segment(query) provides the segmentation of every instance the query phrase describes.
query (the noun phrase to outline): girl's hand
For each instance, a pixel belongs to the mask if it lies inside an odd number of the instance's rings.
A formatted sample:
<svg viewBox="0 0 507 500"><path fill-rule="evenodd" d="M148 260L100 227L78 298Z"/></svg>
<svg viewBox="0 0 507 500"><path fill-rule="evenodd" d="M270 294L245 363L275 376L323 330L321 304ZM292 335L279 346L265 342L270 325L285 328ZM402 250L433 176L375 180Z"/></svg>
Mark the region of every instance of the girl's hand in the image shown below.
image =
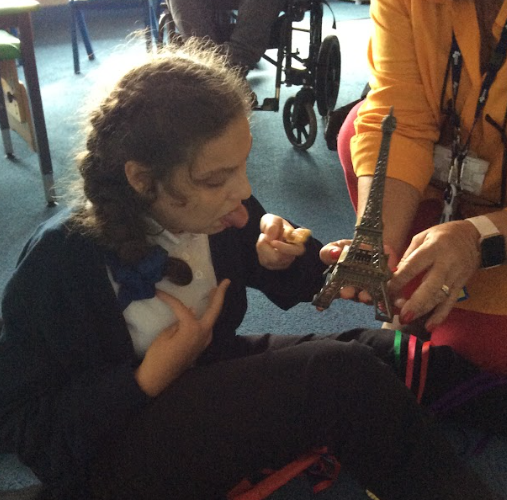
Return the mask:
<svg viewBox="0 0 507 500"><path fill-rule="evenodd" d="M297 257L303 255L306 249L303 242L288 243L284 238L284 233L294 230L293 226L281 217L271 214L266 214L261 218L260 225L261 234L259 236L256 247L260 264L264 267L270 270L285 270L292 264Z"/></svg>
<svg viewBox="0 0 507 500"><path fill-rule="evenodd" d="M428 313L432 312L425 324L426 329L430 331L444 321L455 304L464 286L470 278L480 267L480 253L478 243L478 232L470 222L464 221L453 221L432 227L420 233L413 238L410 245L403 256L389 285L390 293L395 297L399 297L395 301L395 305L400 308L400 321L405 324ZM401 297L402 289L419 274L423 274L422 282L408 300Z"/></svg>
<svg viewBox="0 0 507 500"><path fill-rule="evenodd" d="M330 265L334 264L339 260L341 256L345 257L344 252L347 252L352 240L340 240L326 244L320 251L320 259L326 264ZM367 304L372 304L372 298L368 292L364 290L359 290L351 286L345 286L340 291L340 298L344 299L358 301ZM397 261L394 251L387 246L385 246L384 252L389 256L388 261L388 266L393 269Z"/></svg>
<svg viewBox="0 0 507 500"><path fill-rule="evenodd" d="M212 329L221 311L227 289L231 280L224 280L210 293L210 301L207 309L201 318L197 319L192 311L176 298L160 290L156 290L157 297L171 307L177 319L176 323L165 329L158 335L148 349L142 363L137 369L135 375L137 381L142 390L151 397L157 396L178 377L191 366L212 340Z"/></svg>
<svg viewBox="0 0 507 500"><path fill-rule="evenodd" d="M344 239L329 243L322 247L320 251L320 258L324 264L330 265L336 263L339 259L345 247L350 245L353 240Z"/></svg>
<svg viewBox="0 0 507 500"><path fill-rule="evenodd" d="M353 240L348 240L344 239L329 243L320 250L320 257L323 262L328 265L334 265L340 258L345 250L346 252L349 246ZM365 290L358 291L355 287L347 286L340 289L340 299L359 301L365 303L371 303L371 297Z"/></svg>

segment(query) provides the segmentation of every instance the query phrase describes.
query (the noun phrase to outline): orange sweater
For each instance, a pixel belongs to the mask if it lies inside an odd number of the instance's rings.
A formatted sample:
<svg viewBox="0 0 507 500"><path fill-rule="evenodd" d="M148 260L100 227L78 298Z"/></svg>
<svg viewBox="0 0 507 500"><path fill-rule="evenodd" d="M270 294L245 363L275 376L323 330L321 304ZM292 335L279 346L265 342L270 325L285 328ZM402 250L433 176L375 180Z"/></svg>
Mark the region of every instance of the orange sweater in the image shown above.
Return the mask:
<svg viewBox="0 0 507 500"><path fill-rule="evenodd" d="M438 141L444 117L440 109L441 94L451 45L453 30L463 55L463 66L458 97L457 108L462 120L462 135L465 139L472 124L482 81L480 69L480 34L473 2L461 0L375 0L370 7L374 27L368 53L372 77L370 83L372 90L360 110L356 122L356 135L351 142L351 151L356 175L373 175L381 141L380 122L393 105L398 127L392 137L387 176L402 180L415 187L426 197L436 195L428 185L433 172L433 145ZM490 332L491 342L487 346L475 344L474 333L463 334L463 339L441 337L441 343L449 343L468 356L475 350L489 351L472 360L481 365L507 373L507 265L496 269L478 271L467 287L470 298L455 307L498 316L499 324L498 332ZM507 106L507 63L500 70L492 87L481 119L474 129L470 149L491 163L483 185L482 196L495 201L499 200L503 148L500 135L484 118L488 113L498 123L502 124ZM507 18L507 0L505 0L493 27L494 35L497 41ZM445 102L451 97L449 77ZM474 330L480 329L480 322L473 322ZM460 342L472 344L460 346Z"/></svg>

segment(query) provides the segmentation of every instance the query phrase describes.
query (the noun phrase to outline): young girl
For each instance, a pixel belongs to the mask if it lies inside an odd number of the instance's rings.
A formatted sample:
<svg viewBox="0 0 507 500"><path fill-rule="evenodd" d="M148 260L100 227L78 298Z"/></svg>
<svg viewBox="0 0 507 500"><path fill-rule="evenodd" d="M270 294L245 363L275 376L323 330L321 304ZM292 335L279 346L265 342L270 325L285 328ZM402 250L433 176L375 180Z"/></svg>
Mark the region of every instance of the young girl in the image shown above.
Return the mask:
<svg viewBox="0 0 507 500"><path fill-rule="evenodd" d="M373 346L382 332L357 331L329 336L234 335L246 312L246 287L256 287L283 309L311 299L322 285L321 245L311 237L306 243L290 243L283 237L295 227L280 217L266 213L252 195L245 168L251 145L248 89L213 51L190 45L166 53L128 72L91 116L86 148L79 165L83 195L79 205L43 224L29 240L3 298L2 311L5 323L0 344L0 443L3 449L16 452L58 499L178 500L221 499L242 479L266 467L279 468L315 446L329 445L354 477L383 499L493 499L481 482L456 459L426 413L387 364L394 360L391 351L378 359L371 347L350 340L356 337Z"/></svg>

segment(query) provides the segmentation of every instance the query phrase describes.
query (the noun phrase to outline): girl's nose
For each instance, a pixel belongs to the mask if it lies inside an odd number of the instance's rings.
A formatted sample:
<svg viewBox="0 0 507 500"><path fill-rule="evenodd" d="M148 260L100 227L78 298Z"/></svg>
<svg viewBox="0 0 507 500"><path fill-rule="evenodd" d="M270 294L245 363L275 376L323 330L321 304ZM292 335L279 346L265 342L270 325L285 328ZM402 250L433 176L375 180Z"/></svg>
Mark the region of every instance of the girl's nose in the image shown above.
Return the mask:
<svg viewBox="0 0 507 500"><path fill-rule="evenodd" d="M244 200L249 198L252 194L252 190L250 182L246 173L246 169L237 179L235 185L234 193L239 199Z"/></svg>

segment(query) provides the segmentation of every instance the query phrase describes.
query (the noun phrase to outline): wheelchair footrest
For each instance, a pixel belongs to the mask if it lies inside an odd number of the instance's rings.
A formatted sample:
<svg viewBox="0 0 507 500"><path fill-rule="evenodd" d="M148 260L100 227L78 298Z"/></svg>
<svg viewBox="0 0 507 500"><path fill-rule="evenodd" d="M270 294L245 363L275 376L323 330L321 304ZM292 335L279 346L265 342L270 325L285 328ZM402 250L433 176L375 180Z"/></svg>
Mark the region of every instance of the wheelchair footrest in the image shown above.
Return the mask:
<svg viewBox="0 0 507 500"><path fill-rule="evenodd" d="M257 107L256 109L264 111L279 111L279 99L275 98L265 98L261 106Z"/></svg>

